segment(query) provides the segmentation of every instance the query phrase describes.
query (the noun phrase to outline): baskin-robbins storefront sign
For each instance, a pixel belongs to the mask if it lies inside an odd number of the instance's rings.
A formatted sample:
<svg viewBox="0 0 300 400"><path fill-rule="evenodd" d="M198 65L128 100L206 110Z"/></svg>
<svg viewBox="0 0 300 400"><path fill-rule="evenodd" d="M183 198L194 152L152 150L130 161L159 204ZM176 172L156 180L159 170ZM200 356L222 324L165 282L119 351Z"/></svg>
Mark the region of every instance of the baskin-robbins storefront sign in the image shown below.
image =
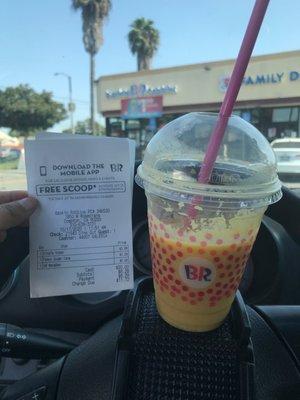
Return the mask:
<svg viewBox="0 0 300 400"><path fill-rule="evenodd" d="M270 84L279 84L283 82L286 78L291 82L300 80L300 72L296 71L291 71L287 72L277 72L264 74L248 75L243 78L242 85L247 86L252 86ZM230 76L220 76L218 84L220 92L224 92L227 90L230 78Z"/></svg>
<svg viewBox="0 0 300 400"><path fill-rule="evenodd" d="M177 94L177 85L171 84L166 84L159 86L151 86L143 83L141 84L134 84L127 88L108 89L104 92L107 99L114 99L135 97L154 96L162 95L167 94Z"/></svg>

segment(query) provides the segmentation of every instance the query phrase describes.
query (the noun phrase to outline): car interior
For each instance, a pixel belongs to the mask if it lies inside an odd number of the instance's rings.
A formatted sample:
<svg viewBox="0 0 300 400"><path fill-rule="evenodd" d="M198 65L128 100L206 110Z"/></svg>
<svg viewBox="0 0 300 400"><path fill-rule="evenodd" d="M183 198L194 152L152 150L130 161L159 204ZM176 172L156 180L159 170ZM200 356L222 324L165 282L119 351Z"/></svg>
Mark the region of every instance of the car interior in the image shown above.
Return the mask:
<svg viewBox="0 0 300 400"><path fill-rule="evenodd" d="M133 291L113 292L31 299L29 293L28 228L14 228L9 231L7 240L0 244L1 263L0 278L1 282L0 305L1 364L0 369L1 399L7 400L20 399L57 399L61 400L76 399L106 400L113 399L172 399L176 400L217 399L255 399L259 400L300 399L300 267L300 198L292 191L284 187L282 200L268 208L262 223L237 295L230 314L221 327L211 332L203 333L184 332L170 326L160 319L154 305L148 228L146 210L146 200L143 190L135 183L132 212L135 287Z"/></svg>
<svg viewBox="0 0 300 400"><path fill-rule="evenodd" d="M176 1L53 0L4 2L1 10L0 129L0 400L300 400L300 98L299 1L250 0L246 1Z"/></svg>

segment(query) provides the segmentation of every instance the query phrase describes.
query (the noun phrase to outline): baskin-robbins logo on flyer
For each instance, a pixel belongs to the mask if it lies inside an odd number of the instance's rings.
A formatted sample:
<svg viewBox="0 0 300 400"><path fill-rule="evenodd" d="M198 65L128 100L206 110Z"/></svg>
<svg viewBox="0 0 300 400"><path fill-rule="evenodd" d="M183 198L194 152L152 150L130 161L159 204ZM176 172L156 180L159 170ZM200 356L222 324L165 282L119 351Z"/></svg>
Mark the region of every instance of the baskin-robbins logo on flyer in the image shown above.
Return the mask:
<svg viewBox="0 0 300 400"><path fill-rule="evenodd" d="M216 271L214 265L206 259L190 258L183 261L179 269L180 276L187 286L194 288L205 288L211 285L214 281L216 277Z"/></svg>

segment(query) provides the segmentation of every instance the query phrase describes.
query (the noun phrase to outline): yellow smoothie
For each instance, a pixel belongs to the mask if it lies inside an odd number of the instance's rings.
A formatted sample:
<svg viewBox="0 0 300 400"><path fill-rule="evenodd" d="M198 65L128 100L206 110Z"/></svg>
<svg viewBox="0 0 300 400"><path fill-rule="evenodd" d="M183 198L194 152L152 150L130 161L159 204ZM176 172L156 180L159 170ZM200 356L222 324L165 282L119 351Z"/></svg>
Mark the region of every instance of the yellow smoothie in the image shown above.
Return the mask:
<svg viewBox="0 0 300 400"><path fill-rule="evenodd" d="M165 224L149 211L149 224L151 251L156 301L159 313L165 321L178 328L189 331L207 331L218 327L226 317L229 311L244 271L245 265L250 254L261 220L264 209L246 217L242 215L231 219L228 223L221 219L216 219L209 229L185 230L170 224Z"/></svg>

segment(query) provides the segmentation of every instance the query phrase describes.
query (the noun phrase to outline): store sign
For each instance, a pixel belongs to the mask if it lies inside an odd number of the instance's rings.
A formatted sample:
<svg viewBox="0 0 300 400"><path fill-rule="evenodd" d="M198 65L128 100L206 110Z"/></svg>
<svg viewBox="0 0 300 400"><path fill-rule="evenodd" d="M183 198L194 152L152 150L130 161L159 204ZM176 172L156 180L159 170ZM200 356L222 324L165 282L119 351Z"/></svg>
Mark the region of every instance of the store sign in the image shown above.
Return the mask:
<svg viewBox="0 0 300 400"><path fill-rule="evenodd" d="M300 80L300 72L296 71L290 71L286 73L282 72L271 73L265 74L249 75L244 77L243 80L242 85L247 86L251 86L269 84L279 84L283 82L286 78L292 82ZM229 84L230 78L229 76L221 76L219 79L219 90L224 93L227 89Z"/></svg>
<svg viewBox="0 0 300 400"><path fill-rule="evenodd" d="M150 86L146 84L133 84L128 88L106 89L105 94L107 99L114 99L130 97L135 97L152 96L168 94L177 94L177 86L172 84L168 84L159 86Z"/></svg>
<svg viewBox="0 0 300 400"><path fill-rule="evenodd" d="M151 96L147 97L142 97L126 99L121 99L121 115L123 119L151 118L158 117L162 115L162 96Z"/></svg>

